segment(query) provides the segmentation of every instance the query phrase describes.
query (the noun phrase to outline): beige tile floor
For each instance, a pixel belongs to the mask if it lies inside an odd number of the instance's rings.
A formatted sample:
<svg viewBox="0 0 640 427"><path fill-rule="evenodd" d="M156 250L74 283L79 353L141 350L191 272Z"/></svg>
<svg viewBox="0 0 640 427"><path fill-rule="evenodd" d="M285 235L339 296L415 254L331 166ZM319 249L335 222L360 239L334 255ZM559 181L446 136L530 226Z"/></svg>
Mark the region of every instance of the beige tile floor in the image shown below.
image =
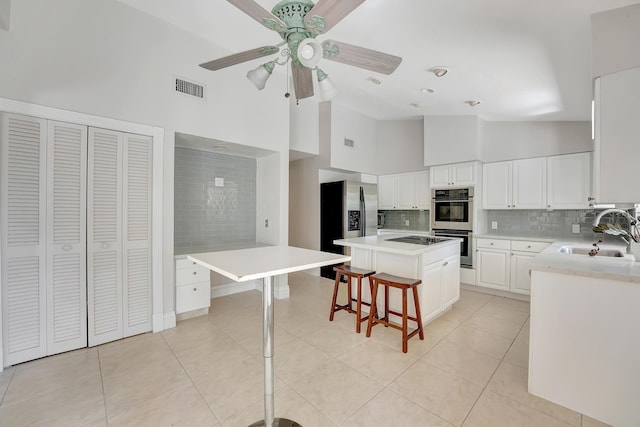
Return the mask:
<svg viewBox="0 0 640 427"><path fill-rule="evenodd" d="M407 355L401 352L400 331L376 325L370 338L355 333L355 317L341 310L332 322L327 321L333 282L304 273L290 275L291 299L275 302L276 384L276 416L293 419L306 427L321 426L493 426L603 426L592 419L527 393L528 328L529 306L524 302L464 290L455 307L425 327L425 340L411 339ZM261 293L253 291L213 300L211 315L179 322L176 328L156 334L146 334L88 349L83 349L7 368L0 376L0 426L246 426L263 417L263 365L261 349Z"/></svg>

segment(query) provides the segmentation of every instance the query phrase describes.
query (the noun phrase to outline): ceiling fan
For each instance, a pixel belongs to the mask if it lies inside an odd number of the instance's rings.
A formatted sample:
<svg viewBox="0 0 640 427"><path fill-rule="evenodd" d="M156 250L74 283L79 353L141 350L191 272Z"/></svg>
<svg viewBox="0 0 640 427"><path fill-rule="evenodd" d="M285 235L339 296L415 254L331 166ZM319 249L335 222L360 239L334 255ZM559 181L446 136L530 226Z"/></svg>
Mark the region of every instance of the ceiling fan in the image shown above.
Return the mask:
<svg viewBox="0 0 640 427"><path fill-rule="evenodd" d="M282 37L283 41L275 45L259 47L201 64L200 66L209 70L217 70L280 52L281 58L270 61L248 72L247 76L259 90L263 89L275 66L290 62L296 98L301 99L314 96L312 70L316 70L320 95L325 100L330 99L338 92L326 73L316 66L322 58L388 75L396 70L403 58L334 40L317 41L316 37L324 34L366 0L318 0L315 4L310 0L283 0L274 6L270 13L253 0L227 0L232 4L267 28L276 32Z"/></svg>

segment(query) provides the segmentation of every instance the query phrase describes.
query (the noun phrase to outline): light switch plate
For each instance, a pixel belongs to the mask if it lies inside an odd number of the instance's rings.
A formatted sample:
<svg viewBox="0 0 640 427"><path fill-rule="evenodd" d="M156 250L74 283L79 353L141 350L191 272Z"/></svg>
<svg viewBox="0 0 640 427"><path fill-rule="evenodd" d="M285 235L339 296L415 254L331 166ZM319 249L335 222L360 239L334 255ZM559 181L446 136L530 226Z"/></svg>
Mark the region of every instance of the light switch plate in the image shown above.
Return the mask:
<svg viewBox="0 0 640 427"><path fill-rule="evenodd" d="M409 220L405 220L405 226L409 226L410 224Z"/></svg>
<svg viewBox="0 0 640 427"><path fill-rule="evenodd" d="M498 224L497 221L492 221L491 224L491 228L495 230L498 228Z"/></svg>
<svg viewBox="0 0 640 427"><path fill-rule="evenodd" d="M224 178L220 177L215 177L214 182L215 187L224 187Z"/></svg>

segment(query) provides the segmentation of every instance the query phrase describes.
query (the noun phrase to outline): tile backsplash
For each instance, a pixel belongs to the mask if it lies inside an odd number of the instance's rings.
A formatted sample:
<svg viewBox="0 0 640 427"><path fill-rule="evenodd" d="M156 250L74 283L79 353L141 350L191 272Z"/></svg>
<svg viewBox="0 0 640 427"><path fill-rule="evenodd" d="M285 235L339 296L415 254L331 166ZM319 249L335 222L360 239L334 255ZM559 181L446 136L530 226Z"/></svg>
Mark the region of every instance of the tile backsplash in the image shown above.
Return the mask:
<svg viewBox="0 0 640 427"><path fill-rule="evenodd" d="M381 210L377 212L384 214L384 226L379 227L386 229L424 231L429 231L429 225L430 219L428 210Z"/></svg>
<svg viewBox="0 0 640 427"><path fill-rule="evenodd" d="M256 230L256 159L239 157L185 148L175 148L175 179L174 236L176 248L205 247L218 244L222 241L255 240Z"/></svg>
<svg viewBox="0 0 640 427"><path fill-rule="evenodd" d="M576 238L595 239L602 238L603 234L592 232L593 221L598 212L593 210L557 210L553 211L539 210L488 210L486 215L487 221L487 234L496 234L538 237L563 238ZM625 227L629 226L627 220L619 215L614 216L606 216L602 221L606 223L618 223ZM619 242L620 238L605 234L605 240ZM580 224L580 233L572 233L572 224ZM493 221L497 222L498 227L495 231L490 227Z"/></svg>

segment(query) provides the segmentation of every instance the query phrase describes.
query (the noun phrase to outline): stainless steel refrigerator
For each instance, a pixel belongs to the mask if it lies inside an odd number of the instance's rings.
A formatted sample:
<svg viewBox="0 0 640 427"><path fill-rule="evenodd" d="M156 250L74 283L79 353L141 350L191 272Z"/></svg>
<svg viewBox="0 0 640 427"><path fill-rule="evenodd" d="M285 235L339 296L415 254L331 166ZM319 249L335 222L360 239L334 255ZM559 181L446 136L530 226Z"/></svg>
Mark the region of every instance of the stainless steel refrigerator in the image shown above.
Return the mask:
<svg viewBox="0 0 640 427"><path fill-rule="evenodd" d="M377 220L378 200L377 185L375 184L346 181L336 181L338 182L322 183L320 192L321 200L321 224L320 229L321 237L320 242L322 251L334 253L345 254L348 248L333 244L336 239L360 237L377 234ZM321 269L321 276L334 279L335 274L330 266Z"/></svg>

